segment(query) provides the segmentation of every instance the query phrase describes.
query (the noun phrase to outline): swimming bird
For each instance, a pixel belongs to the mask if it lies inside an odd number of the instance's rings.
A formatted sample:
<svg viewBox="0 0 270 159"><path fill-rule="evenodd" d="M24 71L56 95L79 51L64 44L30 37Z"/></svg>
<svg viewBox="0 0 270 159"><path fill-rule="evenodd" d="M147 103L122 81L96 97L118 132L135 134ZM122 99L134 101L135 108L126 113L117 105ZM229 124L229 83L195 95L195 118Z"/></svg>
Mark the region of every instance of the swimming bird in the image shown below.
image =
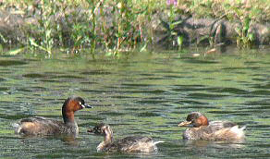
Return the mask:
<svg viewBox="0 0 270 159"><path fill-rule="evenodd" d="M89 129L88 131L97 135L101 135L104 136L104 141L101 142L97 147L97 151L114 152L128 152L126 153L137 152L149 153L152 152L157 151L157 147L156 144L164 142L162 141L156 141L155 143L151 137L137 136L131 136L115 141L113 141L113 132L109 125L107 125L103 123L100 124L96 125L93 129Z"/></svg>
<svg viewBox="0 0 270 159"><path fill-rule="evenodd" d="M64 122L51 119L43 117L33 117L21 119L18 123L12 124L15 128L15 132L16 134L36 136L39 135L54 135L65 134L72 135L76 136L79 132L79 129L77 124L74 118L74 114L75 112L84 108L92 108L91 106L86 104L84 100L80 97L74 96L67 99L66 99L62 107L62 114Z"/></svg>
<svg viewBox="0 0 270 159"><path fill-rule="evenodd" d="M192 126L192 128L189 128L184 131L183 136L184 139L192 140L196 140L200 139L202 140L221 141L241 141L245 138L245 134L244 132L245 126L241 127L241 128L236 124L232 122L228 121L213 121L209 122L206 116L199 112L192 112L187 116L186 121L180 123L177 125L181 127L188 126Z"/></svg>

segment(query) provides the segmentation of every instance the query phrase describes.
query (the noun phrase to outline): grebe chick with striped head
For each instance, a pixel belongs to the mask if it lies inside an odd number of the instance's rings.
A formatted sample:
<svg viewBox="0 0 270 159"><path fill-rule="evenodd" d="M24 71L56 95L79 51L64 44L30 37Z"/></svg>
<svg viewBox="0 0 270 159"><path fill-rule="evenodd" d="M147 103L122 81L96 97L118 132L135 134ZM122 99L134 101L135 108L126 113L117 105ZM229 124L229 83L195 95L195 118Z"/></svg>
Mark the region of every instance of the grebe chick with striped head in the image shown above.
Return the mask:
<svg viewBox="0 0 270 159"><path fill-rule="evenodd" d="M104 141L101 142L97 147L97 151L114 152L131 152L129 153L138 152L148 153L152 152L157 151L157 146L155 145L164 141L156 141L155 143L151 137L137 136L131 136L115 141L113 141L113 132L109 125L107 125L103 123L96 125L93 129L89 129L88 131L97 135L101 135L104 136Z"/></svg>

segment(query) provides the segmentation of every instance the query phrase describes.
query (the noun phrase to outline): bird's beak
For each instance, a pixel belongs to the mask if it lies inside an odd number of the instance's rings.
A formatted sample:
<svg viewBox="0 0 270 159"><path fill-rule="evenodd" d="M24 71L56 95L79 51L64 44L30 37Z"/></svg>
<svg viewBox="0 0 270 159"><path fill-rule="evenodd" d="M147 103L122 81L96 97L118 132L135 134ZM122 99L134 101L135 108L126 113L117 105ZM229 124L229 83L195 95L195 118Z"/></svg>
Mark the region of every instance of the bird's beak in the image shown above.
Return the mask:
<svg viewBox="0 0 270 159"><path fill-rule="evenodd" d="M189 126L192 122L193 121L184 121L180 123L179 122L178 126L181 127Z"/></svg>
<svg viewBox="0 0 270 159"><path fill-rule="evenodd" d="M82 104L80 105L84 108L93 108L93 107L87 104Z"/></svg>

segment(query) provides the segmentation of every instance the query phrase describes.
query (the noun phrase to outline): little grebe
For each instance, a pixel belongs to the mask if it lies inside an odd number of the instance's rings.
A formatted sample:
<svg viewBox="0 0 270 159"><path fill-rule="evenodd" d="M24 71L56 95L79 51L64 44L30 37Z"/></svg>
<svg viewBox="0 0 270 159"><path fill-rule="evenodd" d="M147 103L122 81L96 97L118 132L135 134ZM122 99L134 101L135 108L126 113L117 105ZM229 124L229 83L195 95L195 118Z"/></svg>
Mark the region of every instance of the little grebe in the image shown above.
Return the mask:
<svg viewBox="0 0 270 159"><path fill-rule="evenodd" d="M187 128L183 134L183 138L185 139L192 140L197 140L199 139L203 140L220 141L241 141L244 139L245 135L244 131L245 127L239 128L235 123L227 121L215 121L209 122L207 118L202 114L199 112L191 112L187 117L186 121L179 123L178 126L193 126L193 128Z"/></svg>
<svg viewBox="0 0 270 159"><path fill-rule="evenodd" d="M157 146L155 145L164 141L156 141L155 143L151 137L135 136L126 137L122 139L115 141L113 141L113 132L109 125L108 125L101 123L96 126L92 129L89 129L88 132L91 132L97 135L101 135L104 136L104 141L101 142L97 147L97 151L116 152L131 152L129 153L136 152L140 152L147 153L157 151Z"/></svg>
<svg viewBox="0 0 270 159"><path fill-rule="evenodd" d="M87 105L81 97L74 97L76 96L66 99L62 107L62 114L64 122L59 121L42 117L33 117L21 119L18 123L12 124L15 128L15 133L25 135L48 135L67 134L76 136L77 135L79 131L78 126L74 119L74 113L78 110L85 108L92 108L91 106Z"/></svg>

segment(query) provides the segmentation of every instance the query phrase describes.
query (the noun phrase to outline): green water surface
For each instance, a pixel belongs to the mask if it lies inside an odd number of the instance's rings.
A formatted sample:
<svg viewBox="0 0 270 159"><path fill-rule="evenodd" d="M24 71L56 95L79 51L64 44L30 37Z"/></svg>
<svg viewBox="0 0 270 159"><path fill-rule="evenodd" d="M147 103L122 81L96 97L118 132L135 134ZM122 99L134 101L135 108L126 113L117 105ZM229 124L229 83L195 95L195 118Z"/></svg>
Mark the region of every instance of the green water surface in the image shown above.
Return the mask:
<svg viewBox="0 0 270 159"><path fill-rule="evenodd" d="M186 55L175 52L138 53L130 55L123 55L119 57L105 57L99 56L95 59L87 54L75 55L54 55L49 58L30 55L6 56L0 56L0 158L7 158L195 158L270 158L270 50L266 49L260 50L245 50L229 49L225 52L205 56L193 57L192 53L200 53L205 50L191 49ZM65 99L73 94L83 97L87 103L93 105L94 109L86 109L76 112L76 119L80 128L80 133L76 141L70 142L57 137L36 137L26 138L16 135L11 125L22 117L37 116L43 116L61 120L61 107ZM185 119L188 113L194 111L199 111L205 114L211 120L231 120L242 126L246 125L246 142L237 144L201 142L186 142L182 140L182 133L185 128L180 128L176 125ZM99 122L103 122L111 125L116 139L131 135L141 135L150 136L157 140L166 141L158 145L159 149L157 153L145 154L97 153L95 148L104 138L90 135L86 132L88 128L92 127Z"/></svg>

